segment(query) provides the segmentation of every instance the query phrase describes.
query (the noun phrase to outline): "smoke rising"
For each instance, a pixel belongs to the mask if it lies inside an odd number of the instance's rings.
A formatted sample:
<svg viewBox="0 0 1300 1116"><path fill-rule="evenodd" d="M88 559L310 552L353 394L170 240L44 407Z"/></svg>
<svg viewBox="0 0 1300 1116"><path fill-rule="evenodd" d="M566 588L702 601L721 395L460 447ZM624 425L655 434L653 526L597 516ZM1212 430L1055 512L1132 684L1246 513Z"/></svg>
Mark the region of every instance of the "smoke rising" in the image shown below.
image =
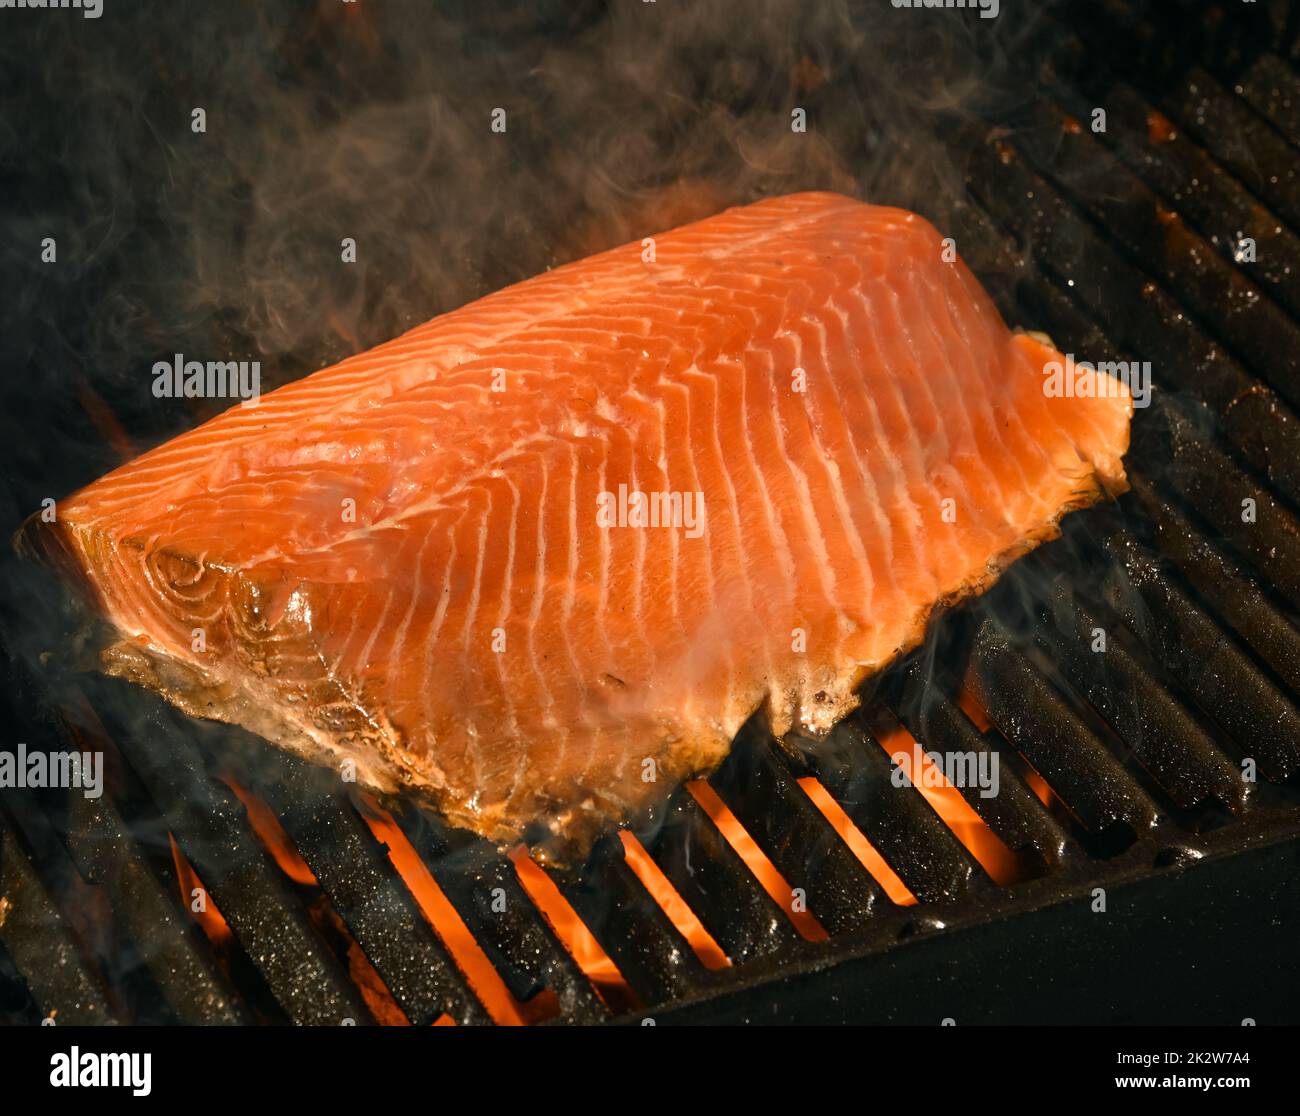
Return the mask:
<svg viewBox="0 0 1300 1116"><path fill-rule="evenodd" d="M219 4L110 4L96 21L49 11L6 11L0 56L0 195L4 200L0 261L7 279L0 344L5 408L3 512L8 534L45 499L57 499L139 452L221 411L230 400L157 398L150 370L179 352L200 361L259 361L265 392L500 287L570 260L768 195L823 188L917 209L940 225L963 196L963 150L934 138L945 119L989 111L1008 97L994 78L1007 43L1033 25L1023 12L981 21L977 12L905 10L874 2L554 0L531 4L359 0L234 0Z"/></svg>
<svg viewBox="0 0 1300 1116"><path fill-rule="evenodd" d="M887 4L587 1L527 5L301 0L271 4L238 0L222 4L111 5L96 22L12 12L2 53L6 97L0 139L7 199L4 267L13 277L7 359L27 365L33 391L65 400L83 378L127 428L154 442L215 412L221 405L159 406L148 398L148 367L177 350L215 359L262 359L270 389L496 288L574 258L769 194L821 187L917 208L940 220L939 198L960 193L961 156L928 139L938 118L991 96L988 59L1010 17L989 25L960 12L895 10ZM112 455L101 453L89 469L69 470L64 483L86 482ZM106 441L80 414L77 440ZM57 242L57 263L39 260L41 240ZM343 263L343 238L355 241L356 263ZM806 112L807 131L792 131L794 110ZM491 130L493 110L504 109L504 133Z"/></svg>

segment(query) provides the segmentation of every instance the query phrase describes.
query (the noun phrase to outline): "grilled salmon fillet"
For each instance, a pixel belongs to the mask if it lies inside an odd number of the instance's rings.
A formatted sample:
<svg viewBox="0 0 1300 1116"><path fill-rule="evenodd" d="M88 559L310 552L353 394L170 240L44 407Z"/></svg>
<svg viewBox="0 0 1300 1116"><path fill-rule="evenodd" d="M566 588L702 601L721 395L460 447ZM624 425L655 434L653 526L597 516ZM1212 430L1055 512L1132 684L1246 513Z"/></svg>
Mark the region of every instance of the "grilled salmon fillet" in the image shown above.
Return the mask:
<svg viewBox="0 0 1300 1116"><path fill-rule="evenodd" d="M934 606L986 588L1008 562L1052 535L1062 514L1123 489L1132 399L1114 379L1081 380L1069 398L1046 393L1044 366L1061 354L1006 327L986 293L931 226L915 214L822 193L773 198L559 268L475 302L213 420L149 452L62 501L53 524L30 523L19 547L51 554L75 571L121 639L104 654L107 670L154 689L191 714L239 723L300 756L339 766L375 789L418 789L452 822L500 842L548 832L578 853L609 824L661 801L682 779L714 769L754 710L764 708L774 731L824 732L855 706L855 686L920 641Z"/></svg>

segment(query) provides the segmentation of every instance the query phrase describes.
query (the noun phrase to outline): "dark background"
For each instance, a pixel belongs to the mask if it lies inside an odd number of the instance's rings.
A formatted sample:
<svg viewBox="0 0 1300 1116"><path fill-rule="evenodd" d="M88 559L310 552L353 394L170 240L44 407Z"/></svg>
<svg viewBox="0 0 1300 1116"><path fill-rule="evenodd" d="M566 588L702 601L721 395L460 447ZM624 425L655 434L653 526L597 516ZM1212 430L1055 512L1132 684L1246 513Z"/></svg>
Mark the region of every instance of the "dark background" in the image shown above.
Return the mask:
<svg viewBox="0 0 1300 1116"><path fill-rule="evenodd" d="M88 21L77 11L0 11L0 645L36 673L46 651L61 650L71 607L60 589L10 553L7 537L47 497L60 498L135 454L217 413L222 401L154 399L152 365L160 359L261 360L264 391L317 369L480 295L558 264L758 197L826 188L917 210L945 231L961 223L974 154L1013 136L1047 161L1051 145L1029 131L1041 97L1041 45L1067 26L1086 44L1085 67L1127 81L1153 101L1191 59L1229 75L1265 48L1295 51L1298 6L1281 3L1051 3L1003 0L997 20L973 12L896 10L887 2L548 0L519 4L401 0L226 0L204 3L105 1L103 18ZM1049 286L1030 262L1050 234L1058 286L1083 235L1030 216L1030 204L1003 196L993 213L1017 234L1003 255L987 254L979 273L1017 326L1043 324L1019 293ZM1055 168L1099 237L1112 243L1093 203L1108 201L1116 181L1071 174ZM1117 6L1138 14L1155 35L1097 36ZM1230 937L1249 897L1227 913L1182 903ZM1119 297L1079 302L1109 330L1124 309ZM1021 994L1048 1011L1057 992L1049 971ZM1197 322L1209 337L1240 342L1210 313ZM1071 992L1089 992L1088 974L1064 957ZM1289 374L1250 351L1248 366L1265 379ZM1125 260L1158 276L1166 261L1139 258L1124 244ZM1206 961L1197 939L1174 927L1193 964ZM1015 605L1016 580L978 608ZM58 263L40 262L42 237L58 241ZM356 238L358 262L340 261L341 238ZM790 132L793 108L807 110L808 133ZM504 136L488 127L494 107L509 113ZM1081 516L1053 562L1094 520ZM1159 895L1150 925L1171 928ZM193 108L206 110L206 133L191 131ZM985 173L974 186L987 197L1000 185ZM989 998L987 1017L1001 1019L1008 1002ZM1221 981L1216 1006L1238 1011ZM1129 952L1127 988L1143 959ZM1115 1014L1099 991L1097 1012Z"/></svg>

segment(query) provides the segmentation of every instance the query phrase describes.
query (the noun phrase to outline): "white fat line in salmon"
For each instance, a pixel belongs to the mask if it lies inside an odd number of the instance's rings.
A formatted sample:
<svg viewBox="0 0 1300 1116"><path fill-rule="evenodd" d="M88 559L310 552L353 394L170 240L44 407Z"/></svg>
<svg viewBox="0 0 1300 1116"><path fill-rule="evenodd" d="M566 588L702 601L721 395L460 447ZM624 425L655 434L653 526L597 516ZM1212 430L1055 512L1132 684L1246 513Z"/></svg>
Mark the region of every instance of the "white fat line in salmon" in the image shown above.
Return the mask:
<svg viewBox="0 0 1300 1116"><path fill-rule="evenodd" d="M996 18L1000 11L1000 0L891 0L893 7L897 9L931 9L935 8L958 9L978 9L982 19Z"/></svg>
<svg viewBox="0 0 1300 1116"><path fill-rule="evenodd" d="M44 789L48 788L81 789L86 799L97 799L103 794L103 752L56 752L48 753L36 750L29 752L25 743L18 743L15 752L0 752L0 789Z"/></svg>
<svg viewBox="0 0 1300 1116"><path fill-rule="evenodd" d="M1077 360L1073 354L1066 354L1064 363L1056 360L1046 362L1043 367L1044 383L1044 394L1050 398L1119 398L1124 394L1120 385L1127 389L1135 408L1146 408L1151 402L1151 363L1147 361L1104 361L1095 363Z"/></svg>
<svg viewBox="0 0 1300 1116"><path fill-rule="evenodd" d="M157 361L153 367L153 395L158 398L240 398L245 406L254 406L260 394L260 361L186 361L183 354L176 353L172 361Z"/></svg>
<svg viewBox="0 0 1300 1116"><path fill-rule="evenodd" d="M103 0L0 0L0 9L80 9L86 19L98 19L102 14Z"/></svg>
<svg viewBox="0 0 1300 1116"><path fill-rule="evenodd" d="M630 490L626 484L620 484L617 493L602 491L597 496L597 525L602 528L623 527L667 527L683 529L687 538L696 539L704 532L704 494L700 492L655 491L647 494L638 490Z"/></svg>
<svg viewBox="0 0 1300 1116"><path fill-rule="evenodd" d="M944 786L944 781L956 788L978 788L982 799L997 797L1000 786L1000 755L995 752L948 752L926 751L915 743L910 752L895 752L891 781L895 787L915 786L928 787Z"/></svg>

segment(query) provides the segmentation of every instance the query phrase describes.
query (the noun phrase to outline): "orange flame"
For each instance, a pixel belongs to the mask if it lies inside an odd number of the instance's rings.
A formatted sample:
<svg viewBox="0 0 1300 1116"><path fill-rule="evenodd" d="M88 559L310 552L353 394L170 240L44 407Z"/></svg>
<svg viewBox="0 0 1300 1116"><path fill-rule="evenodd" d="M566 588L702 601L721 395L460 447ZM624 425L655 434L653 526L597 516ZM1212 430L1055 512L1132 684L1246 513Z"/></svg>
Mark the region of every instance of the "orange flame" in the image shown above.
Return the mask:
<svg viewBox="0 0 1300 1116"><path fill-rule="evenodd" d="M910 773L913 785L922 795L960 842L982 866L996 884L1006 885L1024 877L1024 870L1019 859L988 826L930 759L904 727L899 725L879 735L879 743L898 765ZM919 774L911 770L918 753L921 770Z"/></svg>
<svg viewBox="0 0 1300 1116"><path fill-rule="evenodd" d="M623 846L625 861L647 891L691 947L703 965L712 971L730 966L728 957L634 835L627 831L620 831L619 836Z"/></svg>
<svg viewBox="0 0 1300 1116"><path fill-rule="evenodd" d="M296 884L308 887L319 887L318 882L310 868L302 858L269 806L229 776L223 776L222 780L239 799L244 808L251 828L258 839L271 855L282 872Z"/></svg>
<svg viewBox="0 0 1300 1116"><path fill-rule="evenodd" d="M1052 807L1056 796L1045 779L1034 769L1028 768L1025 773L1025 781L1033 793L1042 801L1045 806Z"/></svg>
<svg viewBox="0 0 1300 1116"><path fill-rule="evenodd" d="M1162 114L1153 110L1148 115L1146 121L1149 141L1152 145L1167 143L1177 138L1177 130L1170 120Z"/></svg>
<svg viewBox="0 0 1300 1116"><path fill-rule="evenodd" d="M558 1014L558 1000L549 989L540 992L526 1003L517 1001L396 821L370 795L358 795L361 816L377 840L386 848L388 857L427 921L444 945L494 1022L505 1025L523 1025L540 1021Z"/></svg>
<svg viewBox="0 0 1300 1116"><path fill-rule="evenodd" d="M309 917L327 936L343 943L349 975L374 1019L382 1025L409 1025L409 1020L389 991L386 985L329 901L314 874L269 806L259 797L227 775L221 778L243 804L251 828L262 846L269 852L279 868L293 883L314 892L308 911Z"/></svg>
<svg viewBox="0 0 1300 1116"><path fill-rule="evenodd" d="M969 685L964 683L958 694L957 701L958 706L981 733L987 733L992 727L992 723L985 710Z"/></svg>
<svg viewBox="0 0 1300 1116"><path fill-rule="evenodd" d="M185 907L189 910L220 957L225 957L234 940L232 931L190 863L180 850L174 836L169 832L168 837L182 901ZM202 891L204 898L203 909L195 911L192 905L195 890Z"/></svg>
<svg viewBox="0 0 1300 1116"><path fill-rule="evenodd" d="M533 860L526 846L521 844L511 851L510 856L522 886L546 919L555 934L591 982L604 1002L615 1012L633 1010L640 1006L636 996L613 961L605 952L544 869Z"/></svg>
<svg viewBox="0 0 1300 1116"><path fill-rule="evenodd" d="M814 777L805 777L798 780L800 786L866 870L882 888L890 901L899 906L915 905L917 900L908 887L850 818L821 782Z"/></svg>
<svg viewBox="0 0 1300 1116"><path fill-rule="evenodd" d="M688 790L772 899L786 914L802 937L810 941L825 941L829 936L814 915L806 909L794 909L794 891L776 867L762 851L752 837L708 783L702 780L695 780L687 784Z"/></svg>

